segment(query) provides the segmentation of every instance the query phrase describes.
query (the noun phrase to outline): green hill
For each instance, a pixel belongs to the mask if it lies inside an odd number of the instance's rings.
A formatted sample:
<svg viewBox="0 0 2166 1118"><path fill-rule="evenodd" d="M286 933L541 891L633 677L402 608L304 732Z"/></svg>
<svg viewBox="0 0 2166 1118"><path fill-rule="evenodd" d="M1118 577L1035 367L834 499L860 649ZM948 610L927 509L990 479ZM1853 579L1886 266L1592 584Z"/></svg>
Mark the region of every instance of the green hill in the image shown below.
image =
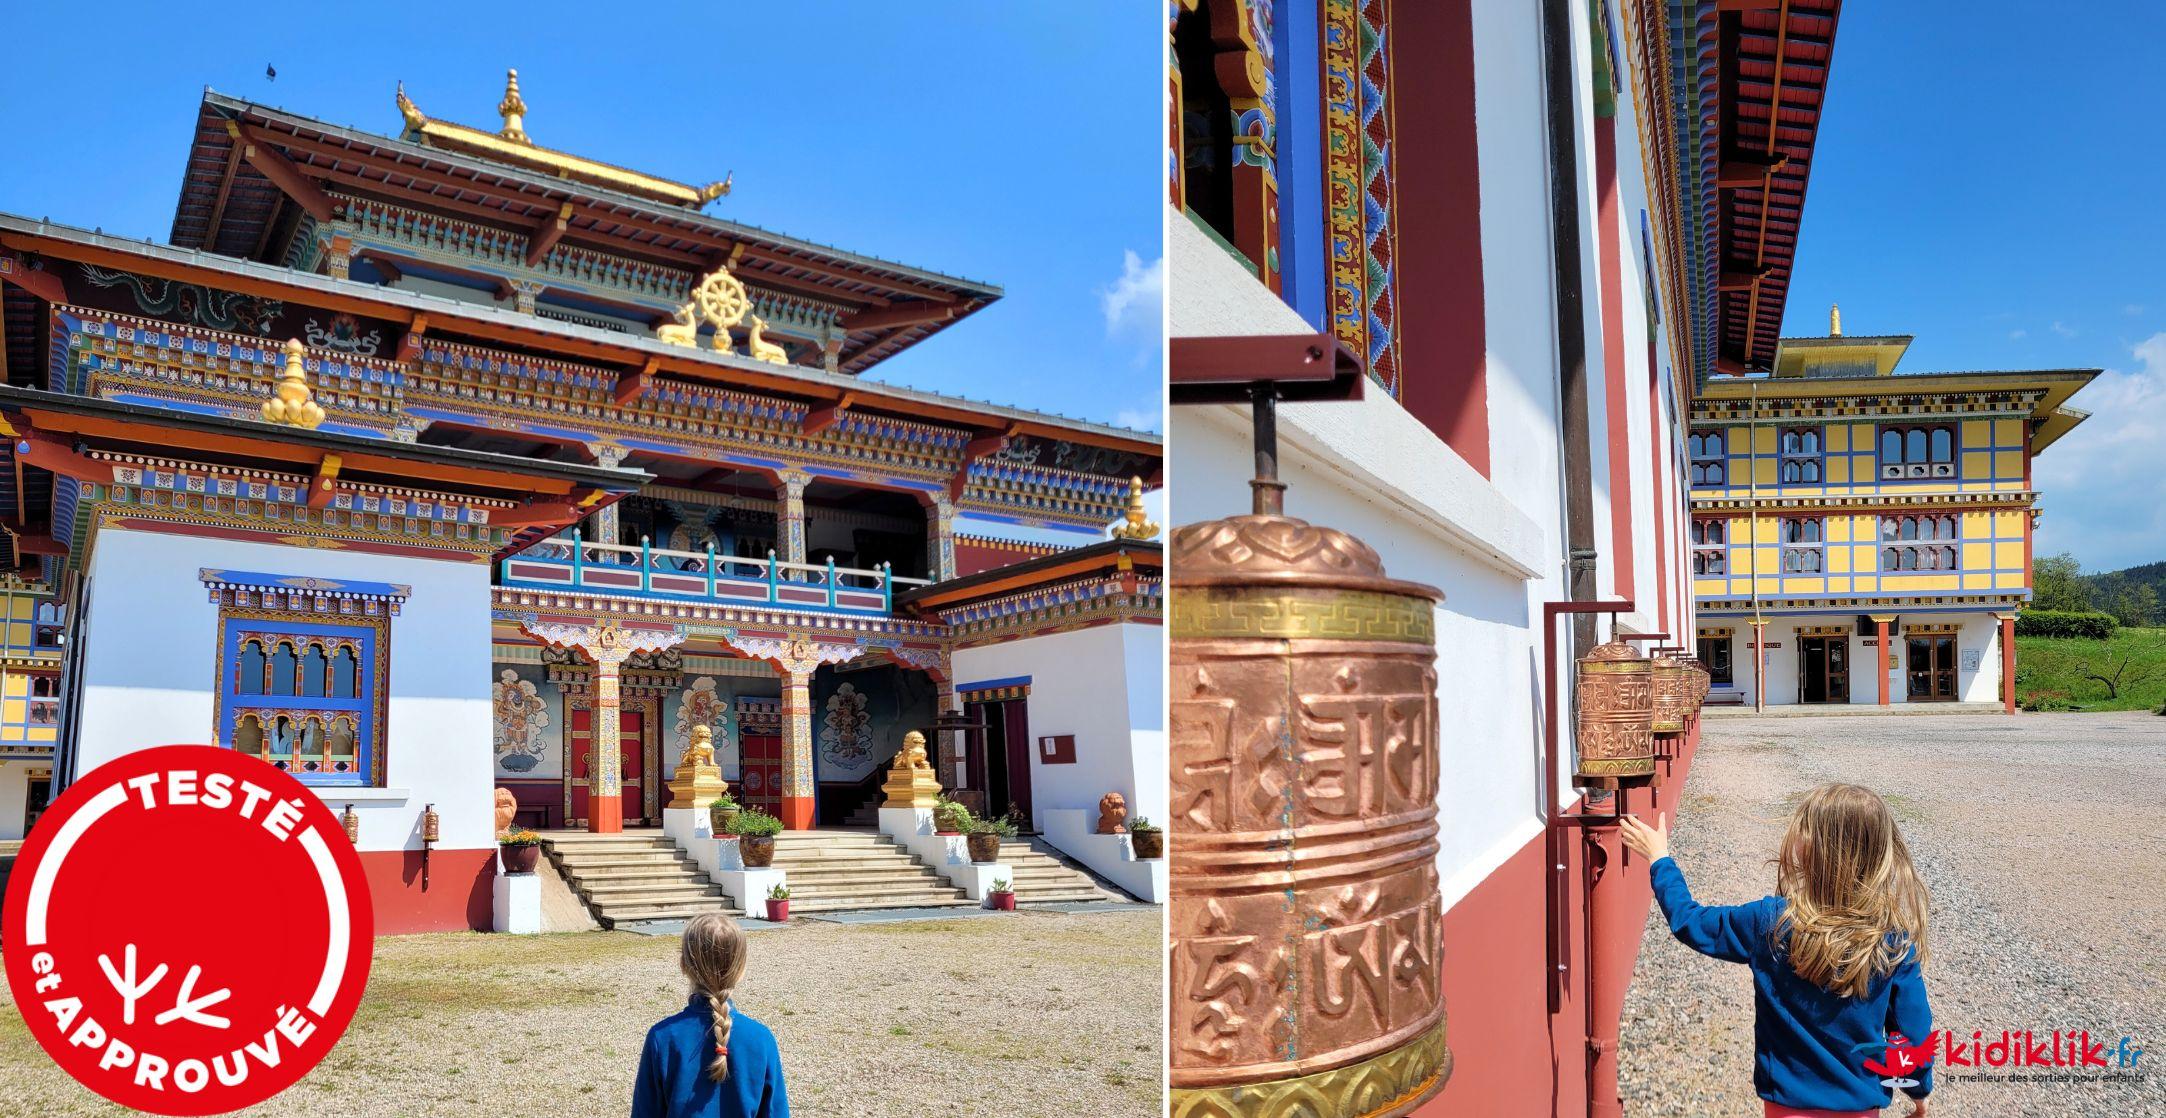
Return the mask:
<svg viewBox="0 0 2166 1118"><path fill-rule="evenodd" d="M2017 694L2020 706L2034 710L2159 710L2166 702L2166 628L2121 628L2106 640L2018 637Z"/></svg>

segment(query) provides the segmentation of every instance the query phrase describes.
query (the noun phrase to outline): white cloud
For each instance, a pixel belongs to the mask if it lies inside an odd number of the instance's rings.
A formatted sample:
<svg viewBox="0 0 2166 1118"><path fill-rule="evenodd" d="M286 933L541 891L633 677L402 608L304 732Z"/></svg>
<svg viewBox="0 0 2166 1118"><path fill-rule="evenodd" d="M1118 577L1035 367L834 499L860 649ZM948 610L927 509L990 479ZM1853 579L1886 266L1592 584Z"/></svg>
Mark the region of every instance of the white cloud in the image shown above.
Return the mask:
<svg viewBox="0 0 2166 1118"><path fill-rule="evenodd" d="M1122 275L1099 292L1108 338L1133 342L1153 357L1159 351L1162 335L1162 318L1164 270L1162 257L1154 258L1146 264L1137 252L1128 249L1124 254Z"/></svg>
<svg viewBox="0 0 2166 1118"><path fill-rule="evenodd" d="M2056 320L2051 325L2051 330L2056 334L2066 338L2072 338L2077 336L2077 331L2067 326L2061 320Z"/></svg>
<svg viewBox="0 0 2166 1118"><path fill-rule="evenodd" d="M2010 340L2020 340L2027 337L2027 331L2023 329L2017 329L2010 332L2008 336Z"/></svg>
<svg viewBox="0 0 2166 1118"><path fill-rule="evenodd" d="M1113 421L1115 426L1142 431L1158 431L1161 425L1162 413L1156 407L1148 409L1126 408L1120 410Z"/></svg>
<svg viewBox="0 0 2166 1118"><path fill-rule="evenodd" d="M2132 369L2106 369L2069 404L2093 415L2037 458L2034 475L2045 513L2035 542L2037 555L2071 552L2087 570L2110 570L2166 559L2166 446L2166 333L2161 331L2131 348Z"/></svg>

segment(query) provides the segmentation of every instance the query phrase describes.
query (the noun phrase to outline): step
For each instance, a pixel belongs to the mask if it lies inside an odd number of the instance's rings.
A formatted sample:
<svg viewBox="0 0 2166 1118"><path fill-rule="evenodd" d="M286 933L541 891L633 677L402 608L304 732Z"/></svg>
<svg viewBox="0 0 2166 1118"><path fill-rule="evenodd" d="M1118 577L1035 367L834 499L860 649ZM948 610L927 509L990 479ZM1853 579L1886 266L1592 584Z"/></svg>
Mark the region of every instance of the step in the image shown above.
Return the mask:
<svg viewBox="0 0 2166 1118"><path fill-rule="evenodd" d="M828 890L881 888L886 887L908 888L949 887L943 878L929 871L920 870L906 874L813 875L802 872L790 872L787 877L791 887L820 888Z"/></svg>
<svg viewBox="0 0 2166 1118"><path fill-rule="evenodd" d="M689 876L700 876L697 868L688 863L674 864L662 865L610 867L603 868L585 867L573 867L566 871L559 870L564 876L590 881L632 881L654 879L674 879Z"/></svg>
<svg viewBox="0 0 2166 1118"><path fill-rule="evenodd" d="M973 907L980 903L961 896L951 895L928 897L847 896L830 898L792 895L791 902L793 914L802 913L853 911L904 908L962 908Z"/></svg>
<svg viewBox="0 0 2166 1118"><path fill-rule="evenodd" d="M695 880L679 880L674 882L646 883L630 885L611 885L603 887L584 887L577 890L596 902L626 898L672 894L707 896L724 895L721 885Z"/></svg>
<svg viewBox="0 0 2166 1118"><path fill-rule="evenodd" d="M695 864L674 852L657 852L649 856L633 858L627 857L583 857L576 855L567 856L560 854L555 859L560 865L581 869L632 868L647 868L659 865Z"/></svg>
<svg viewBox="0 0 2166 1118"><path fill-rule="evenodd" d="M723 904L672 904L668 905L646 906L596 914L596 919L607 930L619 924L644 921L684 919L707 912L719 912L737 918L746 916L742 910Z"/></svg>

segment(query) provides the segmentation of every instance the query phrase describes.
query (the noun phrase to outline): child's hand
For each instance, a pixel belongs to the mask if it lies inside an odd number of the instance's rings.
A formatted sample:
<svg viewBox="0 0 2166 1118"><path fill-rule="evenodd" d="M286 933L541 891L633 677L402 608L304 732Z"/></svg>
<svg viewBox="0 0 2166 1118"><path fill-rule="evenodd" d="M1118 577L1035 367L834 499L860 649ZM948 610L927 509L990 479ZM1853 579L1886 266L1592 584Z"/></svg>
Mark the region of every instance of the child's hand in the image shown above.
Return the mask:
<svg viewBox="0 0 2166 1118"><path fill-rule="evenodd" d="M1644 856L1651 862L1668 856L1669 850L1666 813L1658 814L1657 826L1651 828L1635 816L1626 814L1620 821L1622 841L1627 848Z"/></svg>

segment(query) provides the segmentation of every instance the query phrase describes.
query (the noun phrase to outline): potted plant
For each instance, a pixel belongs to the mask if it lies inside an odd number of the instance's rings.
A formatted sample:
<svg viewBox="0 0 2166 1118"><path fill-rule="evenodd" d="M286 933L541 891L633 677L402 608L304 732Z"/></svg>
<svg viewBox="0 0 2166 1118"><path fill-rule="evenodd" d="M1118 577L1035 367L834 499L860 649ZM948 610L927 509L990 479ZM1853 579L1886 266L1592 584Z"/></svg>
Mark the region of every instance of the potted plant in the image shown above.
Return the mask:
<svg viewBox="0 0 2166 1118"><path fill-rule="evenodd" d="M532 830L518 829L505 832L499 837L500 857L506 874L521 874L535 872L542 849L542 838Z"/></svg>
<svg viewBox="0 0 2166 1118"><path fill-rule="evenodd" d="M731 797L725 794L711 804L709 810L712 835L718 838L733 833L731 829L733 822L742 810L739 804Z"/></svg>
<svg viewBox="0 0 2166 1118"><path fill-rule="evenodd" d="M733 831L738 838L743 864L748 868L764 868L771 865L775 846L775 837L782 829L782 823L776 816L757 810L740 811L732 823Z"/></svg>
<svg viewBox="0 0 2166 1118"><path fill-rule="evenodd" d="M777 884L770 889L766 901L767 919L772 922L786 922L789 917L789 899L792 893L785 885Z"/></svg>
<svg viewBox="0 0 2166 1118"><path fill-rule="evenodd" d="M973 817L968 807L944 796L937 799L933 814L936 834L947 835L963 834L970 830Z"/></svg>
<svg viewBox="0 0 2166 1118"><path fill-rule="evenodd" d="M1164 847L1164 833L1158 826L1151 824L1146 817L1136 817L1129 825L1133 852L1136 859L1155 859L1163 857Z"/></svg>
<svg viewBox="0 0 2166 1118"><path fill-rule="evenodd" d="M1017 829L1015 823L1007 818L977 820L970 823L966 841L970 858L973 863L993 863L999 860L1002 840L1014 836Z"/></svg>
<svg viewBox="0 0 2166 1118"><path fill-rule="evenodd" d="M1008 879L1001 878L994 881L988 892L988 899L992 910L1014 911L1016 902L1015 894Z"/></svg>

